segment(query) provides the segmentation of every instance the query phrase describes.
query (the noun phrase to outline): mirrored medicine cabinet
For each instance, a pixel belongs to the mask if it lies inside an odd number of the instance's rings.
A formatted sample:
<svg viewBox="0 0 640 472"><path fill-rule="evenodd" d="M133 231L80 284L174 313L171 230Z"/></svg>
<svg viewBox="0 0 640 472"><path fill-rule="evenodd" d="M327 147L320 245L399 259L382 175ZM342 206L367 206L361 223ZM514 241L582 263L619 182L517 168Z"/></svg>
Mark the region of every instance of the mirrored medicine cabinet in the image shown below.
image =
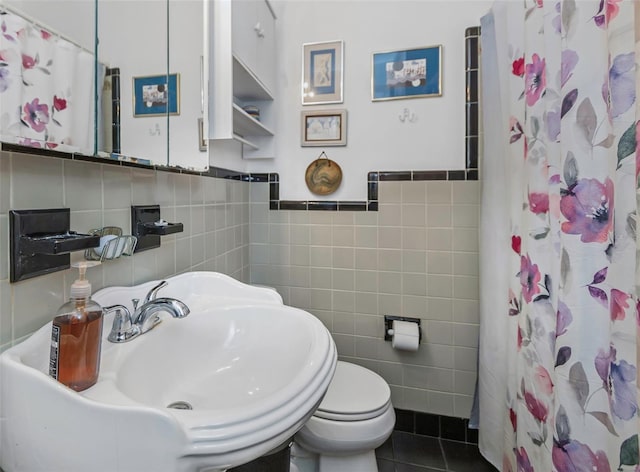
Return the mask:
<svg viewBox="0 0 640 472"><path fill-rule="evenodd" d="M31 31L32 37L16 37L21 62L16 65L3 58L0 65L0 92L4 93L0 121L0 140L29 146L56 148L60 150L203 171L208 165L205 132L207 128L206 65L208 1L199 0L0 0L0 20L15 30ZM11 89L4 81L22 76L22 86ZM47 104L44 98L56 94ZM8 123L11 109L14 123ZM17 120L16 106L20 108L20 116Z"/></svg>

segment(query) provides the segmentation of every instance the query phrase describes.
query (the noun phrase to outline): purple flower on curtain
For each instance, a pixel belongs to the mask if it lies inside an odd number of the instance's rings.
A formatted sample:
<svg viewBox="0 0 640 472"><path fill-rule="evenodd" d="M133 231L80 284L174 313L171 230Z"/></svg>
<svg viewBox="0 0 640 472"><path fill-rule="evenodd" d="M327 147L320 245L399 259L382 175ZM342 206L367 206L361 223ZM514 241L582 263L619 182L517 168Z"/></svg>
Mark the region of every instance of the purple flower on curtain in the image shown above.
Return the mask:
<svg viewBox="0 0 640 472"><path fill-rule="evenodd" d="M0 67L0 93L1 93L7 90L11 84L10 74L9 69L8 69L4 67Z"/></svg>
<svg viewBox="0 0 640 472"><path fill-rule="evenodd" d="M636 179L640 173L640 120L636 122L636 131L635 135L636 139Z"/></svg>
<svg viewBox="0 0 640 472"><path fill-rule="evenodd" d="M559 472L583 472L587 471L598 472L611 472L608 458L603 450L598 450L595 454L587 445L575 440L570 440L569 442L561 445L554 441L552 456L552 460L556 470Z"/></svg>
<svg viewBox="0 0 640 472"><path fill-rule="evenodd" d="M561 111L556 110L545 112L544 118L547 135L550 141L555 142L559 142L559 138L561 130Z"/></svg>
<svg viewBox="0 0 640 472"><path fill-rule="evenodd" d="M544 214L548 212L549 208L549 197L547 193L535 192L530 192L528 195L529 209L535 214Z"/></svg>
<svg viewBox="0 0 640 472"><path fill-rule="evenodd" d="M611 301L610 312L612 321L623 320L625 319L626 313L625 309L629 308L629 302L630 296L626 293L617 289L613 288L611 291Z"/></svg>
<svg viewBox="0 0 640 472"><path fill-rule="evenodd" d="M599 27L602 28L606 27L610 21L616 17L619 12L619 8L618 4L623 0L601 0L600 3L598 13L594 17L595 24Z"/></svg>
<svg viewBox="0 0 640 472"><path fill-rule="evenodd" d="M611 345L608 353L600 350L594 361L596 370L603 382L603 387L608 395L612 413L619 418L625 420L629 420L634 417L637 411L637 404L635 383L636 377L636 367L623 359L616 364L616 349Z"/></svg>
<svg viewBox="0 0 640 472"><path fill-rule="evenodd" d="M615 57L609 71L609 84L603 84L603 94L606 98L607 89L610 91L611 115L614 118L623 114L634 105L636 96L635 83L635 54L633 52L626 54L621 54Z"/></svg>
<svg viewBox="0 0 640 472"><path fill-rule="evenodd" d="M525 391L524 394L525 403L529 411L533 416L537 420L542 423L546 422L548 415L548 407L540 400L535 397L531 392Z"/></svg>
<svg viewBox="0 0 640 472"><path fill-rule="evenodd" d="M524 447L520 447L520 449L515 449L516 458L517 462L517 472L534 472L534 469L530 462L527 452Z"/></svg>
<svg viewBox="0 0 640 472"><path fill-rule="evenodd" d="M569 49L564 49L561 54L561 85L563 88L566 83L573 75L573 71L579 60L578 54L574 51Z"/></svg>
<svg viewBox="0 0 640 472"><path fill-rule="evenodd" d="M558 301L558 307L556 323L556 337L564 334L567 332L567 328L572 321L573 320L571 312L565 303L561 301Z"/></svg>
<svg viewBox="0 0 640 472"><path fill-rule="evenodd" d="M38 98L36 98L30 103L26 103L23 108L24 113L23 117L23 121L29 125L35 132L41 132L45 130L46 126L49 122L49 115L48 106L45 104L40 104Z"/></svg>
<svg viewBox="0 0 640 472"><path fill-rule="evenodd" d="M525 256L521 256L520 281L524 298L527 303L530 303L536 294L540 293L540 288L538 285L541 279L541 275L536 264L533 264L528 254Z"/></svg>
<svg viewBox="0 0 640 472"><path fill-rule="evenodd" d="M526 102L528 106L533 106L538 101L546 86L546 71L545 60L540 58L540 56L535 52L532 56L532 62L525 65L525 82Z"/></svg>
<svg viewBox="0 0 640 472"><path fill-rule="evenodd" d="M612 219L614 204L614 186L612 181L607 177L604 184L595 179L581 179L574 185L567 190L563 192L560 203L560 209L567 221L562 223L561 227L562 231L568 234L579 234L582 243L593 242L607 242L609 233L612 227Z"/></svg>

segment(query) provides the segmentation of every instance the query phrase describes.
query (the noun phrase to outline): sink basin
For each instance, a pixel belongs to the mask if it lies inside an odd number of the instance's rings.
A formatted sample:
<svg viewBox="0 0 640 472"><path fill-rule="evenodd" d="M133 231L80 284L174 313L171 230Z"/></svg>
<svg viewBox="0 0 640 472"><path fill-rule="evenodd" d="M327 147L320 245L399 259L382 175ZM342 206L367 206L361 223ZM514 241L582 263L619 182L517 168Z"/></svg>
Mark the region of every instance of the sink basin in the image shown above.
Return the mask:
<svg viewBox="0 0 640 472"><path fill-rule="evenodd" d="M105 317L100 374L94 386L78 394L48 377L50 323L19 344L0 355L0 465L5 472L38 471L146 472L219 471L251 461L286 443L311 415L327 390L335 369L336 351L330 334L318 319L304 311L283 305L280 296L273 290L249 286L221 274L210 272L193 272L166 279L169 284L159 295L178 298L190 306L191 314L182 320L161 313L162 322L152 330L127 343L116 344L106 341L113 315ZM118 303L131 306L131 298L143 298L155 281L134 287L110 287L97 292L93 298L103 306Z"/></svg>

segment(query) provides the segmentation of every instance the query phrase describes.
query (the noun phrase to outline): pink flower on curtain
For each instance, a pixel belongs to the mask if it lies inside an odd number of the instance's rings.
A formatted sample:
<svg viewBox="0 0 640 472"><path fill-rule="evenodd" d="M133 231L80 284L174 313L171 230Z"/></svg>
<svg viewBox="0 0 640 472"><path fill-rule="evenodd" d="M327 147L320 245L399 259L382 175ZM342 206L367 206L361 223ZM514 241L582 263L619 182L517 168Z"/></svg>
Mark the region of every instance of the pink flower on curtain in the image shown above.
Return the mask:
<svg viewBox="0 0 640 472"><path fill-rule="evenodd" d="M67 107L67 100L62 98L60 98L55 95L54 94L53 103L53 108L57 111L61 111L66 109Z"/></svg>
<svg viewBox="0 0 640 472"><path fill-rule="evenodd" d="M512 66L512 74L516 76L523 77L524 75L525 70L524 63L524 57L521 57L513 61Z"/></svg>
<svg viewBox="0 0 640 472"><path fill-rule="evenodd" d="M534 380L536 385L540 392L547 395L552 395L554 385L551 379L549 372L542 366L540 365L535 368Z"/></svg>
<svg viewBox="0 0 640 472"><path fill-rule="evenodd" d="M562 231L568 234L579 234L581 242L606 242L613 223L612 218L614 206L614 189L613 182L607 177L604 184L595 179L582 179L563 193L560 203L560 209L567 221L562 223L561 227Z"/></svg>
<svg viewBox="0 0 640 472"><path fill-rule="evenodd" d="M32 57L25 54L22 54L22 65L24 69L30 69L34 68L37 63L37 59Z"/></svg>
<svg viewBox="0 0 640 472"><path fill-rule="evenodd" d="M629 302L630 296L626 293L617 289L613 288L611 291L611 299L610 312L612 321L620 320L624 320L626 315L625 309L629 308Z"/></svg>
<svg viewBox="0 0 640 472"><path fill-rule="evenodd" d="M515 253L520 254L521 248L521 239L520 237L516 235L512 235L511 241L512 249L513 249Z"/></svg>
<svg viewBox="0 0 640 472"><path fill-rule="evenodd" d="M49 122L49 115L48 106L45 104L40 104L38 98L36 98L30 103L26 103L23 108L24 113L23 117L23 121L31 127L35 132L41 132L45 130L46 126Z"/></svg>
<svg viewBox="0 0 640 472"><path fill-rule="evenodd" d="M547 193L533 192L528 193L529 206L530 210L535 214L546 214L549 210L549 197Z"/></svg>
<svg viewBox="0 0 640 472"><path fill-rule="evenodd" d="M535 52L532 57L532 62L525 66L525 86L526 102L528 106L533 106L538 100L545 89L546 85L546 69L545 60L540 58L541 57Z"/></svg>
<svg viewBox="0 0 640 472"><path fill-rule="evenodd" d="M612 413L619 418L625 420L629 420L635 416L638 410L637 403L635 382L636 380L636 367L628 363L624 359L616 363L617 350L611 345L608 354L601 350L594 360L595 368L603 383L603 388L607 392Z"/></svg>
<svg viewBox="0 0 640 472"><path fill-rule="evenodd" d="M531 392L525 391L524 394L525 403L529 411L533 416L537 420L542 423L546 422L548 415L548 407L541 401L536 398Z"/></svg>
<svg viewBox="0 0 640 472"><path fill-rule="evenodd" d="M538 285L541 279L541 275L537 265L532 263L528 254L525 256L521 256L520 281L522 288L522 293L524 298L527 303L530 303L536 294L540 293L540 288Z"/></svg>

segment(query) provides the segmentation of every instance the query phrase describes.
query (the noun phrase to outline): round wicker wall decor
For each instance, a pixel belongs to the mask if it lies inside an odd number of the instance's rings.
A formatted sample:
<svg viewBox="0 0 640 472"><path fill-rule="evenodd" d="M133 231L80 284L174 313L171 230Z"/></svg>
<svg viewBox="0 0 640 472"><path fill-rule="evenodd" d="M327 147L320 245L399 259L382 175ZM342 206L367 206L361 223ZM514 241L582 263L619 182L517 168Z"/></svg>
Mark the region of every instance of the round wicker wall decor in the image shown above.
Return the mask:
<svg viewBox="0 0 640 472"><path fill-rule="evenodd" d="M327 195L335 192L340 185L342 178L342 171L340 167L336 162L329 159L323 151L317 159L310 163L306 170L305 177L306 184L310 191L319 195Z"/></svg>

